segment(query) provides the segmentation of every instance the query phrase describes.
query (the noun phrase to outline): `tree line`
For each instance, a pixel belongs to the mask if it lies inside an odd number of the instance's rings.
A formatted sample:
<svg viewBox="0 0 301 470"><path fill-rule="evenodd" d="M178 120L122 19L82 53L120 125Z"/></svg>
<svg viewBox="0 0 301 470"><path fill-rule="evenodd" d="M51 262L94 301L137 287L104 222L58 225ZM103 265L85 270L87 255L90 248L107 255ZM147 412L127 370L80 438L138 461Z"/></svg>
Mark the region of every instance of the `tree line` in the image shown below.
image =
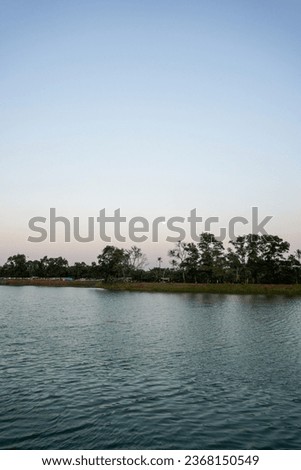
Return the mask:
<svg viewBox="0 0 301 470"><path fill-rule="evenodd" d="M11 255L6 262L0 269L0 277L28 278L61 278L84 279L101 279L105 282L124 281L132 281L156 282L160 281L204 283L271 283L275 284L282 283L286 284L301 283L301 250L290 253L290 244L279 237L274 235L256 235L252 234L241 236L229 242L229 247L225 249L222 242L217 239L213 234L205 232L200 235L198 243L188 243L180 241L168 252L169 268L162 267L162 257L157 258L158 266L147 270L147 258L140 248L134 246L129 249L125 249L107 245L97 257L97 261L91 263L79 262L70 265L66 259L61 257L53 258L45 256L39 260L28 260L24 254Z"/></svg>

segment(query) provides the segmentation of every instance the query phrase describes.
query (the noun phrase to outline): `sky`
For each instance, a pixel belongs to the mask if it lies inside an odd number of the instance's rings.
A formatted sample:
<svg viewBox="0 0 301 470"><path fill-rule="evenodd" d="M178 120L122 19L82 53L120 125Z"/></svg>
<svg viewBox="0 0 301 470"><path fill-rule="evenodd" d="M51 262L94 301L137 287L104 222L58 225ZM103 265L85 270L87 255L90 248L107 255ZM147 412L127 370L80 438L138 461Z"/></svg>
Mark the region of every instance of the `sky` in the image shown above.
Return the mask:
<svg viewBox="0 0 301 470"><path fill-rule="evenodd" d="M66 243L59 229L56 242L29 243L29 219L38 216L49 219L50 208L55 208L57 214L69 218L79 217L83 237L87 231L87 217L96 217L103 207L110 216L118 207L124 217L142 216L151 221L156 217L187 216L194 207L202 218L219 217L223 227L234 216L250 217L252 207L258 207L260 216L273 215L267 230L289 241L293 250L301 247L300 203L301 137L300 127L301 107L300 85L301 81L301 3L297 0L162 0L158 1L106 0L1 0L0 63L1 134L0 151L0 265L12 254L25 253L31 260L45 256L64 256L70 261L94 261L106 244L95 232L94 242L80 243L72 239ZM167 250L173 246L165 241L166 228L163 224L159 242L147 241L139 245L153 263L159 255L168 265ZM134 245L128 238L125 243L111 242L121 247ZM245 227L240 227L238 233L248 233Z"/></svg>

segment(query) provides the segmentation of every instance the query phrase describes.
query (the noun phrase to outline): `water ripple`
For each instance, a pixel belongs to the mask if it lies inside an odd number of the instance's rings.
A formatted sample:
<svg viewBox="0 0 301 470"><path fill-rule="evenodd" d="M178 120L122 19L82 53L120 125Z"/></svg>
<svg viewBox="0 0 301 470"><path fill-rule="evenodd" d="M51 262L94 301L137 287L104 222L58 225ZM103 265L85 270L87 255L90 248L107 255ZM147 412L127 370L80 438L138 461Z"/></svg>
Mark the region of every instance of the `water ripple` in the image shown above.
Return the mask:
<svg viewBox="0 0 301 470"><path fill-rule="evenodd" d="M0 370L0 448L15 449L235 449L299 449L301 445L301 409L300 405L301 365L301 301L297 299L202 295L177 295L107 292L94 289L52 289L0 287L2 327L0 331L1 347Z"/></svg>

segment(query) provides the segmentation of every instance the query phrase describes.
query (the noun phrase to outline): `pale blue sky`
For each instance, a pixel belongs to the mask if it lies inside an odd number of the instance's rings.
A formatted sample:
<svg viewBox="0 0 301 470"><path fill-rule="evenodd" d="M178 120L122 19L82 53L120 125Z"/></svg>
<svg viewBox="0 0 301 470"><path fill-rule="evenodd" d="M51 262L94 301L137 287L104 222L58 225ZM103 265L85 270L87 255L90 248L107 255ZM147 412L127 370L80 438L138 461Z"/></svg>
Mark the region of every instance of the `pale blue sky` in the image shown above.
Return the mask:
<svg viewBox="0 0 301 470"><path fill-rule="evenodd" d="M252 206L258 206L262 215L274 215L269 229L291 242L293 248L301 247L300 209L301 137L300 127L301 105L300 89L301 77L301 3L297 0L278 0L104 1L25 1L3 0L0 5L1 27L1 142L0 265L13 253L23 252L32 258L63 255L70 260L94 260L105 244L98 241L90 244L28 243L28 220L37 215L48 217L50 206L66 217L82 217L84 230L87 216L97 216L99 209L107 208L108 212L120 207L123 214L129 218L136 215L152 218L161 215L186 217L193 207L203 216L220 216L225 222L234 215L249 216ZM141 246L151 259L161 255L166 258L167 244Z"/></svg>

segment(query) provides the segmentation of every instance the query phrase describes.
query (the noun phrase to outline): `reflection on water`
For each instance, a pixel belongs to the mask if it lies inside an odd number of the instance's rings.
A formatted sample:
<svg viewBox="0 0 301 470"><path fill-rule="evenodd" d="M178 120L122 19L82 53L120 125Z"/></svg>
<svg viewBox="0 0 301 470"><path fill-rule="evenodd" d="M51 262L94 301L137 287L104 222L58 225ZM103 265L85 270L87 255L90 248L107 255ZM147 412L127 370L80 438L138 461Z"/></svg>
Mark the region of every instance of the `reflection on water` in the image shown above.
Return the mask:
<svg viewBox="0 0 301 470"><path fill-rule="evenodd" d="M0 405L0 447L22 449L260 449L301 449L301 300L277 297L174 294L110 292L93 289L21 287L0 287L1 310Z"/></svg>

